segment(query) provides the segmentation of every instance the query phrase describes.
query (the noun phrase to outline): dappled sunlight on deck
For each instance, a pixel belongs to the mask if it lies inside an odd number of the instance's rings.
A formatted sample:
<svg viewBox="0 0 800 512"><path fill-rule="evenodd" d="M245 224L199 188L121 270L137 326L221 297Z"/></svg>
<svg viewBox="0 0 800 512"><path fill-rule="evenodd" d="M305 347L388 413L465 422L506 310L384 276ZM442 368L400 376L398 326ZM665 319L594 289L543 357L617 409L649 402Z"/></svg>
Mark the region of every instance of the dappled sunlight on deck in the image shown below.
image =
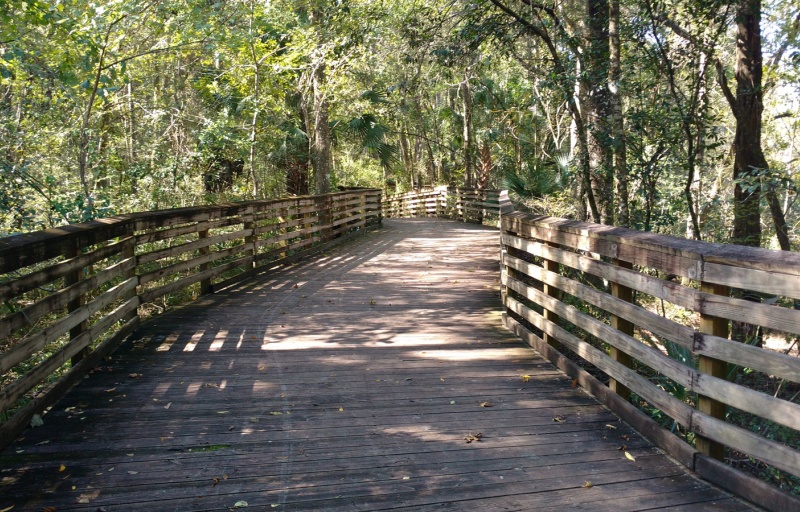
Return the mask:
<svg viewBox="0 0 800 512"><path fill-rule="evenodd" d="M387 221L381 230L331 250L318 259L243 282L145 322L130 341L45 416L45 424L3 452L8 463L0 490L22 510L55 507L59 510L228 510L242 500L255 510L537 510L546 506L567 510L578 507L594 510L639 510L695 504L709 510L745 510L747 505L692 477L501 326L501 306L497 282L499 249L497 229L438 220ZM636 461L623 456L620 435Z"/></svg>

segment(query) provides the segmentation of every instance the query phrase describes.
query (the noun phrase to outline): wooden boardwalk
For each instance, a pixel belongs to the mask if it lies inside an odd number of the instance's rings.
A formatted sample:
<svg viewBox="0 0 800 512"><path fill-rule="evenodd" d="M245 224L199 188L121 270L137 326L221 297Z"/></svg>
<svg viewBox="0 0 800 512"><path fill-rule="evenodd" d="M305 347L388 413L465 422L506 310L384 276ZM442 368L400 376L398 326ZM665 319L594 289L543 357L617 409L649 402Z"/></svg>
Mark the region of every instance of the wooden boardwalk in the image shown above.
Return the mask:
<svg viewBox="0 0 800 512"><path fill-rule="evenodd" d="M247 510L538 510L749 510L749 505L697 479L652 446L501 327L498 276L498 233L489 228L440 220L384 221L384 228L331 250L322 257L240 284L145 323L135 337L44 416L44 426L32 429L0 454L0 510L146 510L227 510L247 506Z"/></svg>

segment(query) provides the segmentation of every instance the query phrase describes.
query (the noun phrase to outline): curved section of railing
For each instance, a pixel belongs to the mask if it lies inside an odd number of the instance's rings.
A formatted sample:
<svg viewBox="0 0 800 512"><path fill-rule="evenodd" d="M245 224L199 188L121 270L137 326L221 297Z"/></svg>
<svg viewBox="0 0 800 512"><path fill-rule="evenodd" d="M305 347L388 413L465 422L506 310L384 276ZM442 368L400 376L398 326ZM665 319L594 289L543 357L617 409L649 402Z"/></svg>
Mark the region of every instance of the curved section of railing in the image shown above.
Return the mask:
<svg viewBox="0 0 800 512"><path fill-rule="evenodd" d="M435 187L412 191L407 193L388 196L383 200L383 214L388 218L438 217L478 223L488 222L496 224L499 220L501 212L506 213L513 209L506 190Z"/></svg>
<svg viewBox="0 0 800 512"><path fill-rule="evenodd" d="M140 319L171 306L312 253L381 223L381 190L361 189L322 195L177 209L131 214L0 239L0 328L0 447L12 441L36 417L112 350L139 325Z"/></svg>
<svg viewBox="0 0 800 512"><path fill-rule="evenodd" d="M776 441L771 434L784 429L796 440L800 431L800 406L792 401L800 392L800 358L729 339L729 328L735 321L738 332L751 333L751 343L770 338L796 343L800 334L800 312L794 307L800 296L800 254L700 242L606 226L513 212L502 217L502 288L508 326L654 442L697 473L743 497L772 510L797 510L799 501L718 461L724 457L750 457L800 477L800 454L797 447ZM696 438L695 448L639 411L631 401L673 420L672 430L685 438ZM772 394L757 389L758 382L773 382ZM583 361L580 366L560 353L566 349ZM780 390L791 390L781 398Z"/></svg>

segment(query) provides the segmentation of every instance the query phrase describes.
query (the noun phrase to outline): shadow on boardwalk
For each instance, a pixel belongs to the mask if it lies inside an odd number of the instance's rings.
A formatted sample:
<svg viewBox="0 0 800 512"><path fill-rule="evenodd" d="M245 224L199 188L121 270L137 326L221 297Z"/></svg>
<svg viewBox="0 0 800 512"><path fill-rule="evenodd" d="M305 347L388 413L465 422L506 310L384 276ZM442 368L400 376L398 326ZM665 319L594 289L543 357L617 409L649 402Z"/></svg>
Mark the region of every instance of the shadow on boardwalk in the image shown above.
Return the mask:
<svg viewBox="0 0 800 512"><path fill-rule="evenodd" d="M747 505L693 478L617 419L500 326L497 230L439 220L386 221L382 229L334 249L320 258L238 285L147 322L130 342L44 416L45 425L29 431L0 455L0 511L14 504L14 510L227 510L247 503L248 510L650 510L662 507L692 510L743 510ZM636 461L624 457L623 445Z"/></svg>

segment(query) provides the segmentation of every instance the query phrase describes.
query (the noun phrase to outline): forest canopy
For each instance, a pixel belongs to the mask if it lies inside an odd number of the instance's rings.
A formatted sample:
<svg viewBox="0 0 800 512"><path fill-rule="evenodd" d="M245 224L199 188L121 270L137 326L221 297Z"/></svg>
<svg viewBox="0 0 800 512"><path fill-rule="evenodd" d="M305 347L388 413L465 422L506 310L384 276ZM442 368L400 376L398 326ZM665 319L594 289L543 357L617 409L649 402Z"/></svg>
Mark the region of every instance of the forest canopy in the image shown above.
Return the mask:
<svg viewBox="0 0 800 512"><path fill-rule="evenodd" d="M340 186L378 187L389 193L440 185L509 189L519 206L543 213L701 239L792 250L797 248L796 227L800 219L797 194L800 159L800 4L786 0L450 0L228 0L0 0L0 236L116 214L216 202L326 192Z"/></svg>

